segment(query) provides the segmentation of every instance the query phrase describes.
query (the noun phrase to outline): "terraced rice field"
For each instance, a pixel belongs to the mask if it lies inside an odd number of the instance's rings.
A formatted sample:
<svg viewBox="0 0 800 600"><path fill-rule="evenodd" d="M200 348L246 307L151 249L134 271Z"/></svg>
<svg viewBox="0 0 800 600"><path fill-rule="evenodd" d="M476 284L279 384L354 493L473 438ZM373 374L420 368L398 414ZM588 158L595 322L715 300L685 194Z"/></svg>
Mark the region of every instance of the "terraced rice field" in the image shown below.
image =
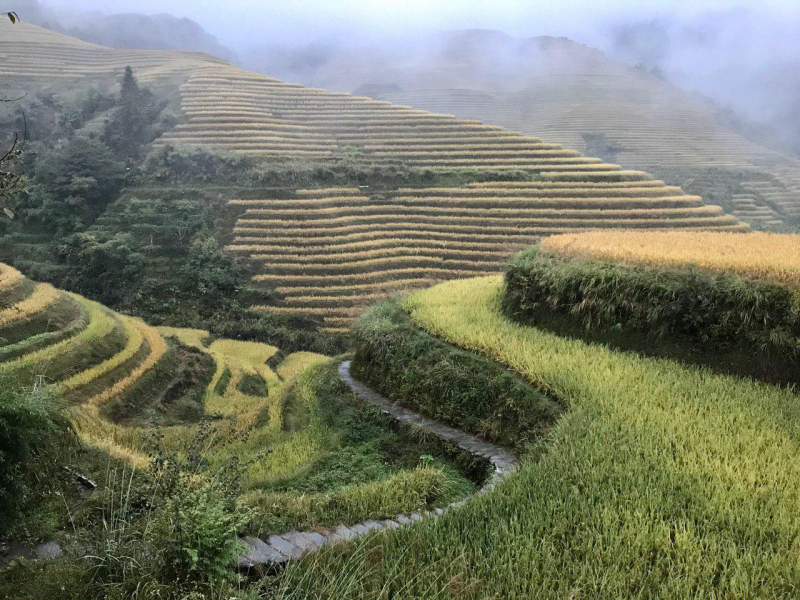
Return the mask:
<svg viewBox="0 0 800 600"><path fill-rule="evenodd" d="M66 414L83 444L143 470L151 466L153 453L182 456L198 446L211 473L236 465L245 468L237 501L252 517L247 530L264 536L297 528L346 525L446 506L471 492L475 486L453 462L437 451L433 466L417 464L430 446L389 428L379 413L356 401L336 374L330 358L310 352L279 354L278 348L261 343L212 338L205 330L164 327L154 328L137 319L121 315L77 295L54 290L56 299L36 314L22 307L44 287L21 277L18 271L0 263L0 306L21 316L0 324L0 377L10 376L23 385L44 385L67 404Z"/></svg>
<svg viewBox="0 0 800 600"><path fill-rule="evenodd" d="M462 187L406 188L372 193L360 188L300 189L285 199L234 199L229 202L243 211L234 227L235 237L227 249L248 259L256 270L255 281L275 289L282 303L260 309L321 319L328 330L344 330L365 306L384 296L411 288L423 287L437 281L499 272L508 256L546 235L597 228L663 228L689 230L748 231L747 227L715 206L704 205L699 197L684 194L678 187L667 186L641 172L627 172L611 177L549 173L542 175L542 181L477 183Z"/></svg>
<svg viewBox="0 0 800 600"><path fill-rule="evenodd" d="M181 87L181 104L186 120L156 143L170 143L286 159L329 159L345 151L356 154L372 163L402 163L435 169L448 168L521 169L536 171L598 172L619 171L619 167L581 156L575 151L474 120L465 120L356 96L313 89L225 66L210 66L194 73Z"/></svg>
<svg viewBox="0 0 800 600"><path fill-rule="evenodd" d="M97 65L94 73L111 73L113 60L143 61L132 65L148 76L169 71L179 89L184 120L155 142L251 155L273 161L333 162L346 155L371 164L403 164L438 171L484 172L525 171L529 183L498 182L447 188L402 189L376 193L354 187L301 191L285 199L232 200L241 211L229 249L248 258L255 267L257 282L275 289L283 302L267 308L275 312L321 319L328 330L344 330L366 305L387 294L447 279L498 272L507 255L536 241L541 236L593 228L661 228L743 230L748 228L716 207L640 172L584 156L556 144L499 127L358 96L289 84L201 56L165 53L169 57L113 51L35 28L20 28L9 39L23 42L19 55L32 64L47 63L32 47L65 57L46 68L53 72L83 76L68 63ZM91 52L103 57L90 59Z"/></svg>
<svg viewBox="0 0 800 600"><path fill-rule="evenodd" d="M279 469L275 455L255 463L249 474L251 485L292 469L286 459L291 455L292 439L282 440L281 423L282 394L287 384L310 367L326 361L326 357L311 353L290 354L277 366L280 376L266 364L279 350L265 344L220 339L206 345L209 335L206 331L151 327L140 320L116 313L88 299L27 280L15 268L0 264L0 373L15 375L24 381L36 380L50 386L70 402L69 415L82 441L138 466L146 465L153 420L163 425L166 446L178 450L194 437L198 426L195 418L183 423L175 416L158 414L162 398L173 396L189 345L213 364L213 372L196 400L199 412L220 417L214 434L212 460L221 461L233 454L247 459L256 445L276 443L276 454L284 458ZM263 393L254 392L252 380L258 381Z"/></svg>
<svg viewBox="0 0 800 600"><path fill-rule="evenodd" d="M205 54L188 52L144 50L115 49L84 42L75 38L22 22L13 26L6 18L0 25L0 76L9 81L52 83L51 82L114 77L120 75L126 66L131 66L141 81L150 81L168 78L174 75L184 75L199 67L210 64L228 64L221 60Z"/></svg>
<svg viewBox="0 0 800 600"><path fill-rule="evenodd" d="M800 217L800 162L795 157L764 147L722 123L715 108L706 100L647 73L611 59L599 51L565 39L545 37L522 40L508 38L487 43L485 51L479 36L465 32L426 53L394 60L378 55L371 61L345 60L331 61L305 83L324 81L327 88L366 94L379 99L492 124L539 137L589 155L597 155L604 145L604 158L632 169L643 169L665 179L679 169L726 169L739 174L755 205L755 225ZM740 213L748 223L752 208ZM592 144L599 136L601 144Z"/></svg>
<svg viewBox="0 0 800 600"><path fill-rule="evenodd" d="M543 250L564 256L593 258L647 266L685 267L690 266L721 272L732 272L749 278L770 280L800 287L800 235L759 233L744 235L733 233L707 232L695 233L652 231L643 232L623 231L591 232L553 236L540 243Z"/></svg>

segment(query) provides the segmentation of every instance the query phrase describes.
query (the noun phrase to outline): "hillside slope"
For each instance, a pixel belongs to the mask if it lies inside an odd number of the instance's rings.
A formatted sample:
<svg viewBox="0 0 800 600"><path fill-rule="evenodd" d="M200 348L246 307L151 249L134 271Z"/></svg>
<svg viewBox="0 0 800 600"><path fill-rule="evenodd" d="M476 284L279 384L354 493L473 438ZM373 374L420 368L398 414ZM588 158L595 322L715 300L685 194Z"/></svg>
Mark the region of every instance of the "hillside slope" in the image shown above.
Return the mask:
<svg viewBox="0 0 800 600"><path fill-rule="evenodd" d="M800 160L750 141L723 122L720 112L703 98L680 89L645 72L614 61L598 51L566 39L548 37L516 39L498 32L460 31L441 36L412 50L395 51L383 47L331 52L318 68L284 76L309 84L451 114L513 129L633 168L646 170L671 183L690 186L693 193L717 194L712 200L758 228L780 228L800 220ZM727 183L720 192L718 181Z"/></svg>
<svg viewBox="0 0 800 600"><path fill-rule="evenodd" d="M153 50L114 49L90 43L43 28L25 23L12 24L6 19L0 22L0 76L13 86L45 85L65 81L78 81L119 77L126 66L131 66L141 81L150 81L174 75L182 75L206 64L228 64L221 60L203 53Z"/></svg>
<svg viewBox="0 0 800 600"><path fill-rule="evenodd" d="M244 156L269 168L325 168L347 183L333 189L324 181L272 190L226 191L231 208L238 211L229 248L248 258L254 269L254 281L277 290L277 304L263 309L315 317L331 330L343 330L365 305L390 292L451 278L500 271L504 257L545 235L588 228L669 228L747 230L736 218L640 171L630 171L546 141L500 127L367 98L309 88L242 70L219 60L196 54L113 50L87 44L32 26L17 28L6 44L15 46L13 60L0 64L0 74L19 76L29 70L43 79L113 76L130 60L141 76L178 89L183 119L153 144ZM362 186L358 171L383 169L414 170L413 186L400 189L376 175L373 186Z"/></svg>

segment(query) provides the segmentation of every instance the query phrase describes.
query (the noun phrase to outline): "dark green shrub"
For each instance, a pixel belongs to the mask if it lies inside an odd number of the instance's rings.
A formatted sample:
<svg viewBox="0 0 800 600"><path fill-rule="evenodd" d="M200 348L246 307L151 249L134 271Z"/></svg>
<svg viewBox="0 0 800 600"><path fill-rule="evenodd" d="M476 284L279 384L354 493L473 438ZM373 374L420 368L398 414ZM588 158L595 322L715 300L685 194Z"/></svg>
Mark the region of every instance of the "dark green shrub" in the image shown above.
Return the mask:
<svg viewBox="0 0 800 600"><path fill-rule="evenodd" d="M432 418L509 446L521 448L555 420L562 410L558 404L511 372L477 355L457 348L415 327L408 316L393 302L384 302L369 310L354 327L356 353L353 362L353 374L398 403L421 412Z"/></svg>

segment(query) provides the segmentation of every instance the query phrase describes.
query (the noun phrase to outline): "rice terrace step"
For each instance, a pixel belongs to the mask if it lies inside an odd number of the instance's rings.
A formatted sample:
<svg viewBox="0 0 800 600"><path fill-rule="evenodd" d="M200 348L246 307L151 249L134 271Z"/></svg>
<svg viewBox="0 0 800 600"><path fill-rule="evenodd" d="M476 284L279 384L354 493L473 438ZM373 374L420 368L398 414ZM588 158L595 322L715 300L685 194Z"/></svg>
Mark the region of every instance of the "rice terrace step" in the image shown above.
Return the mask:
<svg viewBox="0 0 800 600"><path fill-rule="evenodd" d="M462 499L445 507L419 513L413 512L408 515L399 514L394 519L380 520L370 520L351 526L341 525L334 529L321 529L302 532L293 530L280 535L270 535L266 541L251 535L240 540L246 549L239 559L239 569L248 569L263 565L281 565L333 543L350 540L373 531L395 529L428 518L438 518L450 510L465 503L469 499ZM454 428L444 425L401 407L384 397L353 377L350 372L351 360L340 362L338 369L339 375L357 397L379 408L383 414L401 423L420 427L464 450L489 462L492 467L492 474L487 483L475 495L481 495L494 488L498 482L516 469L518 465L517 459L502 448Z"/></svg>

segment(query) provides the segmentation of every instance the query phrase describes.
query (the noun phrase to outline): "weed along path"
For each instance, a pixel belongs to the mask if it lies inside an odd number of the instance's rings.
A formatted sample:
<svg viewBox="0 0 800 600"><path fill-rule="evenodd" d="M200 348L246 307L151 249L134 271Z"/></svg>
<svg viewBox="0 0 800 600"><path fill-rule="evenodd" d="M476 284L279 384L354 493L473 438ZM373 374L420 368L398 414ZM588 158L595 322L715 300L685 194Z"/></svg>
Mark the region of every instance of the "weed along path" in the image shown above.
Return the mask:
<svg viewBox="0 0 800 600"><path fill-rule="evenodd" d="M453 503L446 507L424 512L398 515L394 519L382 520L370 520L351 526L341 525L334 529L316 529L312 531L290 531L281 535L271 535L265 540L255 537L246 537L240 541L247 547L239 560L239 567L245 569L263 565L280 565L319 549L326 545L340 541L345 541L368 533L374 530L395 529L426 518L436 518L450 509L469 501L465 499ZM357 397L379 408L382 413L404 424L426 429L438 437L490 463L493 471L486 483L476 494L482 494L493 488L498 481L516 469L518 464L516 458L503 449L469 434L429 419L395 404L352 377L350 373L350 361L343 361L338 368L339 375Z"/></svg>

